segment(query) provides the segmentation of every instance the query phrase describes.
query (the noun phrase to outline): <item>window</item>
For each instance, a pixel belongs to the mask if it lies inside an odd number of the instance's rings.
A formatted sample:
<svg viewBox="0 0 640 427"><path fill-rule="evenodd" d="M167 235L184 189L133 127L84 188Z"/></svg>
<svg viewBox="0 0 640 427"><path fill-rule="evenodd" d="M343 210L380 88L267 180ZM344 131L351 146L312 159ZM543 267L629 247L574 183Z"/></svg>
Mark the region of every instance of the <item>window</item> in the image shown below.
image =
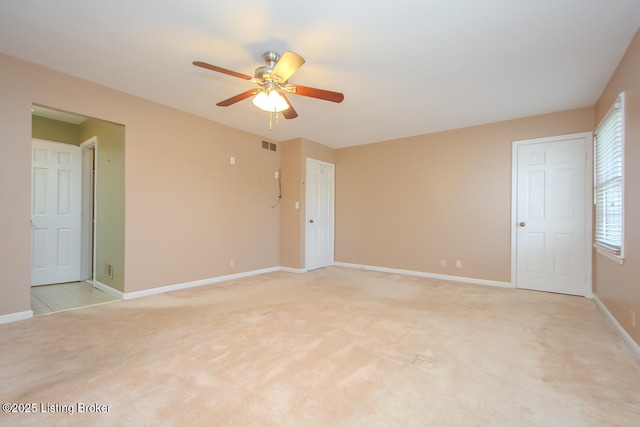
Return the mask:
<svg viewBox="0 0 640 427"><path fill-rule="evenodd" d="M622 92L595 131L594 158L594 197L596 221L595 232L595 246L598 252L615 260L621 264L623 260L624 223L624 92Z"/></svg>

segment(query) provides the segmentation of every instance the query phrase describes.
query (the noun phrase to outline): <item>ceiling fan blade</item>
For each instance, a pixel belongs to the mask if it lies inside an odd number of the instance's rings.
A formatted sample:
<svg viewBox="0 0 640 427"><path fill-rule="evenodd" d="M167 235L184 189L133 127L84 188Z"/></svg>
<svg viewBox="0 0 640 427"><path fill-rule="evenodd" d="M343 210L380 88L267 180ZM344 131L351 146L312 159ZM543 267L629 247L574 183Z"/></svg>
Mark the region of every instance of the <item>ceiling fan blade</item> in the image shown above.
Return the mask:
<svg viewBox="0 0 640 427"><path fill-rule="evenodd" d="M236 77L246 80L251 80L252 77L241 73L230 70L220 67L203 62L199 61L193 61L193 65L211 70Z"/></svg>
<svg viewBox="0 0 640 427"><path fill-rule="evenodd" d="M259 88L255 88L242 93L222 101L217 103L216 106L226 107L248 98L258 93L260 90Z"/></svg>
<svg viewBox="0 0 640 427"><path fill-rule="evenodd" d="M282 83L286 81L306 62L300 55L286 50L282 56L276 64L271 74L271 78L279 83Z"/></svg>
<svg viewBox="0 0 640 427"><path fill-rule="evenodd" d="M344 99L344 95L341 93L335 92L319 89L298 85L290 85L294 90L292 93L303 96L311 97L319 99L333 102L337 103L341 103Z"/></svg>
<svg viewBox="0 0 640 427"><path fill-rule="evenodd" d="M289 106L289 108L285 110L282 111L283 116L287 119L293 119L299 116L298 115L298 114L289 100L285 94L281 92L282 97L283 97Z"/></svg>

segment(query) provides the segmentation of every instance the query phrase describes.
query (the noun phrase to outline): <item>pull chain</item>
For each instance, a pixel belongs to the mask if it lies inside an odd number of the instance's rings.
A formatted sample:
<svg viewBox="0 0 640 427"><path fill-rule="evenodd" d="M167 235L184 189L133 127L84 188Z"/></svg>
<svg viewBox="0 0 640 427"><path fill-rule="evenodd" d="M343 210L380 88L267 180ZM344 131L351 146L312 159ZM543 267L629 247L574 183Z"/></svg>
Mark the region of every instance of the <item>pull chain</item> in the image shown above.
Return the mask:
<svg viewBox="0 0 640 427"><path fill-rule="evenodd" d="M272 131L273 123L273 114L274 112L270 111L269 127L269 131ZM279 123L279 112L277 111L275 111L275 121L276 124Z"/></svg>

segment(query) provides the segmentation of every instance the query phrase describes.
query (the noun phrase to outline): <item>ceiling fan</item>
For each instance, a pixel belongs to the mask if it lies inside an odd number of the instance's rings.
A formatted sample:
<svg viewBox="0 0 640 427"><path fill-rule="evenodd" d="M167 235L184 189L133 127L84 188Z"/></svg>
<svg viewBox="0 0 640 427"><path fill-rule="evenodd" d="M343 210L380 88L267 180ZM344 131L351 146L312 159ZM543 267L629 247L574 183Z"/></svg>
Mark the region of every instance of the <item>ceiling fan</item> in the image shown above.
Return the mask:
<svg viewBox="0 0 640 427"><path fill-rule="evenodd" d="M344 94L290 83L288 83L288 79L306 62L301 56L286 50L282 56L275 52L269 51L262 55L267 65L259 67L255 70L254 77L200 61L194 61L193 65L253 82L259 86L217 103L217 106L226 107L253 96L253 102L258 108L271 113L276 113L276 121L278 117L277 115L280 111L286 119L293 119L299 116L288 99L287 94L294 94L339 103L344 100Z"/></svg>

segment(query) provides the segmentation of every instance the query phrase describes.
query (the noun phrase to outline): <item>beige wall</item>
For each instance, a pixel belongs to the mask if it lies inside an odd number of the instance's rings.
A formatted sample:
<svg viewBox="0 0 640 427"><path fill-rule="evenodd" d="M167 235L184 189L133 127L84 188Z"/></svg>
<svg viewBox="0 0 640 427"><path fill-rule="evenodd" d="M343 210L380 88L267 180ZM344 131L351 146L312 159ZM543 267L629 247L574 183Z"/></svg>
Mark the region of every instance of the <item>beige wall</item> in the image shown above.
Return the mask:
<svg viewBox="0 0 640 427"><path fill-rule="evenodd" d="M640 185L640 32L638 32L599 100L596 106L596 124L602 119L620 92L625 91L626 108L625 163L625 218L624 229L625 259L624 264L620 265L605 257L596 253L594 264L594 292L636 343L640 344L640 221L640 193L637 189ZM637 328L631 326L631 309L636 312Z"/></svg>
<svg viewBox="0 0 640 427"><path fill-rule="evenodd" d="M129 292L276 266L279 259L279 208L272 209L278 194L274 173L279 167L279 153L261 149L260 137L208 121L191 115L155 105L141 105L125 120L126 130L126 234L125 239L126 287ZM235 156L236 164L230 165L230 156ZM235 267L228 266L231 258L235 259Z"/></svg>
<svg viewBox="0 0 640 427"><path fill-rule="evenodd" d="M18 63L0 55L0 134L0 148L2 152L0 159L0 202L3 206L0 210L0 218L3 224L0 244L0 315L12 314L30 310L30 193L31 97L25 95L29 90L29 83L18 77L23 70Z"/></svg>
<svg viewBox="0 0 640 427"><path fill-rule="evenodd" d="M586 108L558 113L342 149L336 152L336 261L504 282L511 282L511 185L512 141L589 131L593 129L593 108ZM455 267L455 260L462 260L462 270ZM447 267L440 267L440 260L446 260Z"/></svg>
<svg viewBox="0 0 640 427"><path fill-rule="evenodd" d="M0 316L30 310L29 286L30 256L29 220L31 109L33 103L124 124L126 130L125 153L125 234L124 245L125 267L125 293L271 267L279 265L279 209L271 208L277 198L277 183L272 176L280 165L280 153L262 149L260 137L132 96L21 61L5 55L0 56L0 143L3 154L1 162L0 198L3 204L2 217L5 225L0 246ZM236 156L236 166L229 165L229 156ZM236 267L229 267L229 258L235 258Z"/></svg>

